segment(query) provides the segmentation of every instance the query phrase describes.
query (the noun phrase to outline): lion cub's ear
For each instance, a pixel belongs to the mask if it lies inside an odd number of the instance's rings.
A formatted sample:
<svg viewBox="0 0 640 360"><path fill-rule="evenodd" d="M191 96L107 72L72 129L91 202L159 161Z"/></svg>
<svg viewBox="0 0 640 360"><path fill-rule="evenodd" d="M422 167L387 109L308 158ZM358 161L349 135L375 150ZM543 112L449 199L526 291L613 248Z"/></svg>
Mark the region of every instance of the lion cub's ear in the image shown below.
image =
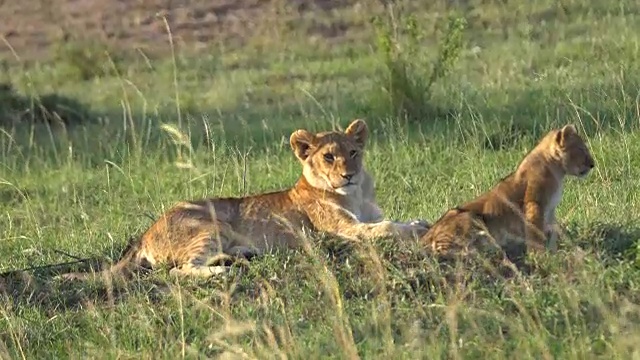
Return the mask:
<svg viewBox="0 0 640 360"><path fill-rule="evenodd" d="M300 129L293 132L290 138L290 144L293 151L297 158L302 161L305 161L309 156L316 138L315 135L304 129Z"/></svg>
<svg viewBox="0 0 640 360"><path fill-rule="evenodd" d="M577 130L574 125L570 124L567 125L566 125L561 129L560 129L556 135L556 142L561 146L565 145L566 140L568 137L577 135Z"/></svg>
<svg viewBox="0 0 640 360"><path fill-rule="evenodd" d="M345 135L346 134L351 137L357 142L360 147L364 147L368 134L368 129L365 121L361 119L357 119L352 121L345 131Z"/></svg>

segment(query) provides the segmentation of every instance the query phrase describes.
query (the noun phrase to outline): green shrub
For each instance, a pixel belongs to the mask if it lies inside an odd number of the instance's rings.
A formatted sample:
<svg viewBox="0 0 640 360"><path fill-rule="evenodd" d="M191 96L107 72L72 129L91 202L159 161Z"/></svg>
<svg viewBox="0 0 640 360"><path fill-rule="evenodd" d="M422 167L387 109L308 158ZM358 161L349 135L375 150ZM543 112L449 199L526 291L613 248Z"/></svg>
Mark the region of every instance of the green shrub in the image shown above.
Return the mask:
<svg viewBox="0 0 640 360"><path fill-rule="evenodd" d="M442 114L442 110L433 104L431 98L433 85L448 74L456 64L463 46L463 34L466 24L466 19L457 17L450 17L444 36L439 45L435 60L431 60L426 56L423 41L425 31L420 27L419 23L414 15L403 16L392 13L384 18L376 17L373 21L377 36L377 53L383 62L385 71L381 74L379 79L383 95L383 104L395 116L401 116L414 120L437 117Z"/></svg>
<svg viewBox="0 0 640 360"><path fill-rule="evenodd" d="M12 85L7 83L0 83L0 126L8 126L22 124L42 123L44 122L51 123L78 124L88 121L94 117L87 106L76 100L65 96L53 93L30 97L17 93Z"/></svg>
<svg viewBox="0 0 640 360"><path fill-rule="evenodd" d="M121 69L122 60L111 51L107 45L98 42L84 41L72 41L58 44L55 48L54 55L54 62L62 66L67 67L68 73L65 75L70 76L76 79L85 81L100 77L115 76Z"/></svg>

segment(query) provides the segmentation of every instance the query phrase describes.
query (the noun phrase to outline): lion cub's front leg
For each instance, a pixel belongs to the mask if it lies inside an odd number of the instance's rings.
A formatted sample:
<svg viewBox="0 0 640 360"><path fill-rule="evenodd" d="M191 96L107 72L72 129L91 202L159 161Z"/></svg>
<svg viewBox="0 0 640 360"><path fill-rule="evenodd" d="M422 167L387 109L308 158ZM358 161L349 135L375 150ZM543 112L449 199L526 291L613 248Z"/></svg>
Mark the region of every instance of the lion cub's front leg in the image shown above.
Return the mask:
<svg viewBox="0 0 640 360"><path fill-rule="evenodd" d="M385 221L383 213L379 206L373 202L367 201L365 200L361 207L361 212L360 221L364 223L379 223ZM399 226L407 226L422 227L429 228L430 226L429 222L422 220L414 220L409 222L395 221L391 221L395 224Z"/></svg>
<svg viewBox="0 0 640 360"><path fill-rule="evenodd" d="M358 224L352 225L356 228L352 230L347 228L343 231L346 233L355 232L358 237L371 239L375 238L392 237L400 238L400 240L413 240L419 238L427 232L428 228L425 223L416 221L410 223L406 223L384 220L377 223L365 224Z"/></svg>
<svg viewBox="0 0 640 360"><path fill-rule="evenodd" d="M544 234L547 240L547 246L550 252L554 253L558 251L558 247L559 225L556 220L555 215L555 211L552 211L549 219L544 228Z"/></svg>
<svg viewBox="0 0 640 360"><path fill-rule="evenodd" d="M316 228L320 231L328 232L341 237L353 239L372 239L388 237L395 238L402 240L411 240L419 238L428 231L428 227L419 222L407 223L402 223L385 220L372 223L362 222L357 219L357 217L344 208L333 206L322 206L322 210L311 213L310 218Z"/></svg>
<svg viewBox="0 0 640 360"><path fill-rule="evenodd" d="M427 233L428 228L419 223L404 223L396 222L385 220L375 223L363 223L347 221L341 221L342 226L333 231L336 235L348 238L357 238L370 240L380 238L397 238L403 241L414 240Z"/></svg>
<svg viewBox="0 0 640 360"><path fill-rule="evenodd" d="M529 251L538 253L544 251L546 242L545 235L545 228L543 211L541 205L534 201L525 202L525 238L527 250Z"/></svg>
<svg viewBox="0 0 640 360"><path fill-rule="evenodd" d="M360 217L360 221L366 223L375 223L380 222L384 220L384 216L382 211L378 205L371 201L364 200L362 206L361 204L360 211L361 215Z"/></svg>

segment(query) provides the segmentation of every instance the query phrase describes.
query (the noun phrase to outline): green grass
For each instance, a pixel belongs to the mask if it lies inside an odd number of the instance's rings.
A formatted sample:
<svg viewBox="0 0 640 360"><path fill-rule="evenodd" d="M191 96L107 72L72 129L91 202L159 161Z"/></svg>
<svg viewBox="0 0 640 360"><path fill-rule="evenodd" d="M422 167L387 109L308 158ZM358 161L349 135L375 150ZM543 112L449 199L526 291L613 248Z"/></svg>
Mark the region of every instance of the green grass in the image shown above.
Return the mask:
<svg viewBox="0 0 640 360"><path fill-rule="evenodd" d="M245 269L215 281L173 280L162 269L127 286L63 286L43 282L2 298L0 310L0 355L9 358L138 358L215 357L221 354L260 358L284 355L294 358L469 358L635 358L640 356L640 218L640 118L639 7L635 2L539 1L523 4L515 1L447 7L439 3L441 12L415 12L429 31L420 62L435 58L439 28L448 13L463 14L469 23L460 60L453 71L434 85L431 101L452 114L449 118L423 118L416 122L391 116L375 102L382 98L375 76L385 69L380 57L361 39L374 39L370 29L361 29L360 41L333 48L292 43L285 53L257 53L251 47L205 56L154 60L151 68L132 61L118 76L104 76L84 81L67 79L65 64L40 65L3 75L25 94L59 93L87 103L102 118L91 123L65 126L6 127L0 134L0 272L70 260L57 250L81 257L117 257L128 237L144 230L154 217L179 200L260 192L292 185L301 170L288 146L288 136L297 126L320 131L365 115L373 133L365 160L377 183L378 199L388 218L436 220L445 210L482 192L512 170L544 131L571 121L585 132L597 166L585 181L568 179L557 216L566 229L558 254L541 257L534 273L521 278L491 279L479 268L445 272L413 247L382 239L370 248L339 251L316 238L307 252L273 254L256 259ZM161 130L164 123L181 126L183 137ZM454 283L452 274L465 278Z"/></svg>

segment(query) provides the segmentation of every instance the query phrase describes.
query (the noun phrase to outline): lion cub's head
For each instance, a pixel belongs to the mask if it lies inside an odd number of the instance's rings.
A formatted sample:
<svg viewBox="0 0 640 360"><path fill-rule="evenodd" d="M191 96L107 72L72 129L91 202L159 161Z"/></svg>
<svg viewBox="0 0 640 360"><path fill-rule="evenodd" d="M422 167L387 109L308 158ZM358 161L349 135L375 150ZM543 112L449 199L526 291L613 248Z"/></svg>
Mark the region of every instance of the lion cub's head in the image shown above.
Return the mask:
<svg viewBox="0 0 640 360"><path fill-rule="evenodd" d="M314 134L302 129L294 131L290 138L290 143L294 153L303 165L303 175L313 187L343 195L349 195L360 189L363 178L363 152L368 133L367 125L364 120L358 119L352 122L344 132L333 131Z"/></svg>
<svg viewBox="0 0 640 360"><path fill-rule="evenodd" d="M560 162L564 170L567 174L582 178L586 176L595 165L594 160L584 140L573 125L567 125L560 129L552 131L549 135L549 139L553 144L552 148L555 156Z"/></svg>

